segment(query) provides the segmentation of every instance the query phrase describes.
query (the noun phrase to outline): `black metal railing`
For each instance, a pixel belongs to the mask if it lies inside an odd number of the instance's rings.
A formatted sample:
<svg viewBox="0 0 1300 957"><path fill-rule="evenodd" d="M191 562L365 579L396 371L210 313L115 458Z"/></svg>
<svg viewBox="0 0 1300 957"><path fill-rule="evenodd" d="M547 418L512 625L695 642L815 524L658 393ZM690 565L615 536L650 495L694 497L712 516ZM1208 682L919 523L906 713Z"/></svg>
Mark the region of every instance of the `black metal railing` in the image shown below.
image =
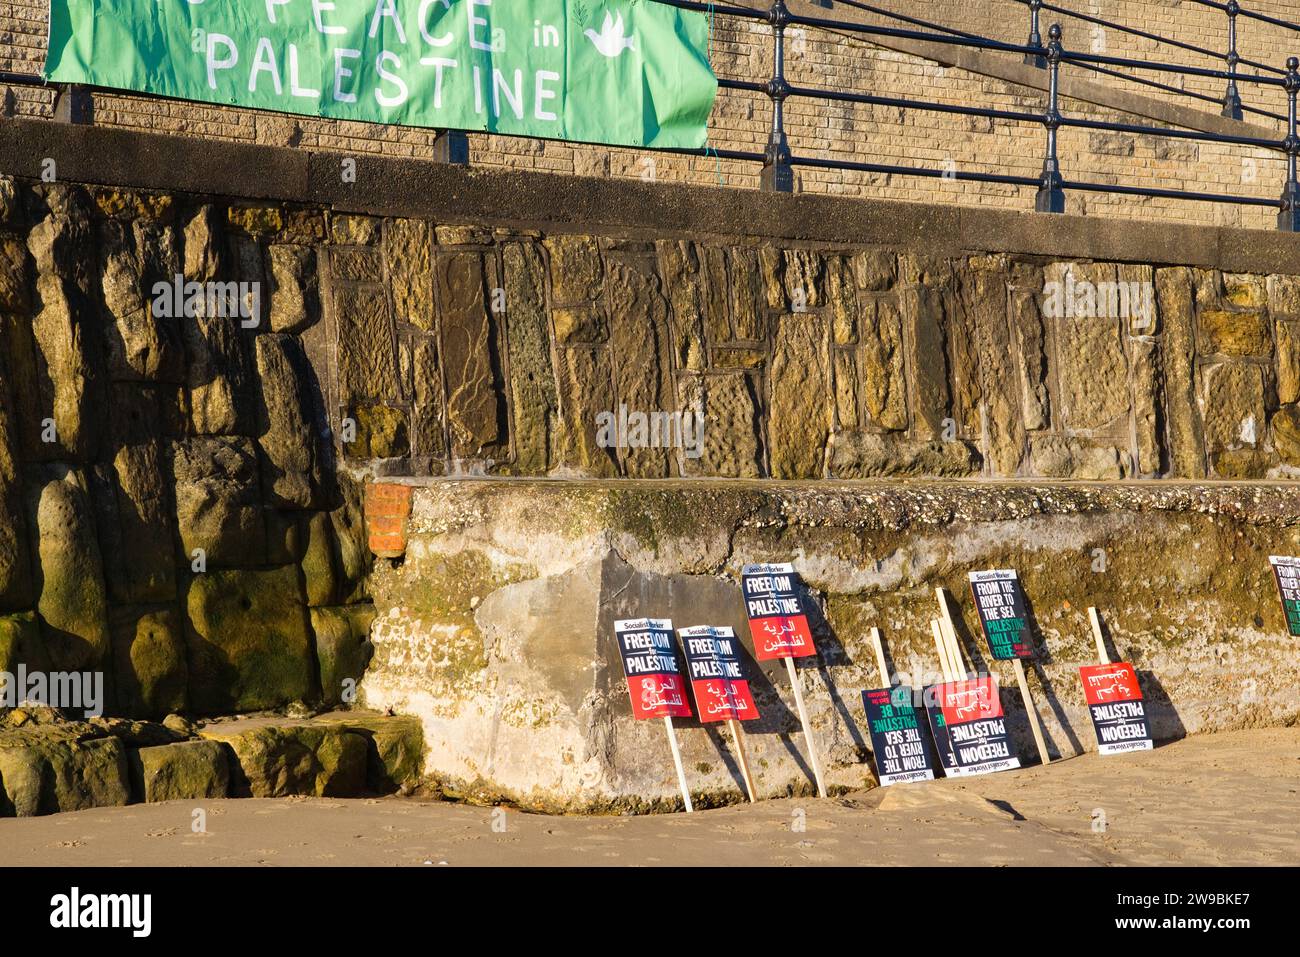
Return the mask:
<svg viewBox="0 0 1300 957"><path fill-rule="evenodd" d="M764 152L713 146L702 149L671 149L663 152L761 165L760 188L776 192L792 192L797 168L849 171L967 181L1036 188L1034 209L1046 213L1064 213L1068 192L1090 192L1275 208L1279 230L1300 232L1300 186L1297 182L1297 157L1300 153L1296 105L1300 82L1300 61L1290 57L1284 70L1267 69L1266 74L1241 74L1236 68L1244 62L1233 53L1219 69L1082 52L1065 48L1063 27L1053 23L1043 43L1037 17L1044 10L1079 15L1039 0L1025 0L1032 15L1029 43L1017 44L983 37L850 0L840 2L907 23L905 28L793 13L784 0L773 0L765 9L695 0L658 0L664 4L717 17L769 25L772 35L772 70L766 81L719 76L721 89L767 97L771 120ZM865 39L913 40L1016 55L1031 63L1042 63L1049 75L1043 112L966 105L791 83L786 73L786 32L794 26ZM804 155L792 146L786 124L786 102L794 98L976 117L1043 127L1045 140L1041 172L1037 177ZM1061 112L1061 70L1066 65L1092 70L1116 69L1221 80L1228 84L1225 100L1236 99L1240 84L1284 90L1289 108L1284 139L1084 118ZM1188 140L1275 151L1286 157L1286 177L1278 199L1194 190L1090 182L1068 178L1058 154L1058 134L1065 127ZM55 116L66 122L88 122L90 94L83 88L57 86ZM469 163L468 141L464 133L443 132L435 145L435 158L446 162ZM43 83L40 77L0 72L0 84ZM1236 9L1232 17L1247 15L1233 0L1224 4L1195 0L1209 6ZM1292 27L1283 21L1254 15L1271 23Z"/></svg>
<svg viewBox="0 0 1300 957"><path fill-rule="evenodd" d="M1172 48L1227 62L1228 54L1129 26L1097 16L1086 14L1042 0L1008 0L1027 7L1029 12L1029 36L1027 46L1044 49L1040 29L1040 12L1046 11L1157 43ZM1077 64L1091 72L1182 97L1223 106L1226 97L1218 97L1094 64ZM836 0L841 5L875 15L960 37L983 40L991 38L855 0ZM1248 113L1279 121L1286 121L1284 114L1241 104L1240 97L1235 97L1238 109L1223 114L1239 120L1243 118L1242 113ZM1286 71L1243 57L1237 57L1236 63L1280 76ZM1043 54L1025 53L1024 63L1045 69L1048 64ZM1293 26L1294 30L1300 31L1300 26ZM1235 36L1231 49L1235 50Z"/></svg>
<svg viewBox="0 0 1300 957"><path fill-rule="evenodd" d="M1264 23L1300 34L1300 24L1256 12L1244 7L1236 0L1221 2L1214 0L1191 0L1197 5L1222 11L1227 19L1228 46L1224 58L1230 74L1223 104L1223 115L1240 119L1242 107L1236 82L1237 67L1242 64L1272 72L1279 72L1275 68L1252 62L1239 56L1237 46L1237 19L1241 17Z"/></svg>
<svg viewBox="0 0 1300 957"><path fill-rule="evenodd" d="M1242 120L1247 113L1285 122L1285 115L1242 103L1235 77L1237 68L1246 67L1281 77L1286 74L1283 69L1240 55L1235 20L1237 16L1252 18L1300 34L1300 25L1244 9L1238 4L1217 3L1212 0L1194 0L1202 5L1229 13L1225 28L1227 50L1216 50L1042 0L1007 0L1027 8L1029 17L1027 46L1042 49L1041 15L1044 11L1155 43L1161 46L1202 56L1225 65L1230 76L1224 96L1216 96L1138 76L1095 64L1076 64L1091 72L1183 97L1213 104L1227 117ZM990 38L857 0L835 0L839 5L879 16L956 36L985 40ZM1024 63L1046 69L1047 62L1044 54L1025 53Z"/></svg>
<svg viewBox="0 0 1300 957"><path fill-rule="evenodd" d="M781 191L793 188L793 169L802 167L942 178L1037 188L1034 207L1039 212L1064 213L1066 192L1073 191L1224 203L1277 209L1279 229L1300 231L1300 212L1294 167L1300 140L1296 134L1295 101L1300 82L1294 58L1275 76L1239 74L1231 68L1223 70L1069 50L1064 46L1062 26L1053 23L1046 44L1015 44L942 28L945 32L878 25L792 13L783 0L775 0L766 11L686 0L661 0L679 8L769 23L773 39L773 74L766 84L723 78L719 81L722 88L766 93L772 104L772 126L762 160L761 187ZM791 84L784 74L784 32L794 25L851 35L923 41L1020 55L1034 63L1041 59L1049 73L1046 106L1042 113L950 104L850 91L822 89ZM792 149L784 123L784 103L793 97L973 116L1043 126L1046 136L1042 172L1036 177L802 156ZM1290 104L1287 135L1284 139L1098 120L1066 115L1060 109L1060 71L1065 63L1087 68L1106 67L1207 78L1285 89ZM1199 141L1277 151L1288 156L1288 175L1278 199L1216 192L1097 183L1065 178L1056 143L1061 128L1076 128ZM906 19L916 26L916 17Z"/></svg>
<svg viewBox="0 0 1300 957"><path fill-rule="evenodd" d="M1040 12L1045 11L1120 32L1168 47L1222 61L1225 67L1225 90L1220 98L1136 77L1113 70L1084 65L1097 72L1219 105L1223 116L1241 121L1247 113L1285 121L1285 116L1268 110L1243 104L1239 89L1240 68L1245 67L1278 77L1285 76L1285 70L1241 55L1239 47L1238 18L1253 19L1300 35L1300 24L1255 12L1243 7L1238 1L1192 0L1194 4L1223 12L1225 16L1224 33L1226 47L1222 50L1212 49L1041 0L1010 0L1029 9L1029 46L1041 43L1039 32ZM1034 58L1038 66L1046 66L1043 58Z"/></svg>

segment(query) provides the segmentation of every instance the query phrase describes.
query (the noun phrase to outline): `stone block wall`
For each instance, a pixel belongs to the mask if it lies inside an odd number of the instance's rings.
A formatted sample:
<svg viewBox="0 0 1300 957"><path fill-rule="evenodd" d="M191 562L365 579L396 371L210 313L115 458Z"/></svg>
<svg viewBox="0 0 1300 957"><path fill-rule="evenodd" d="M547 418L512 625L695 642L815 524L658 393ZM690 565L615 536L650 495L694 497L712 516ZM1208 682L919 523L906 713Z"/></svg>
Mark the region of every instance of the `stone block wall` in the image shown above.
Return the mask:
<svg viewBox="0 0 1300 957"><path fill-rule="evenodd" d="M844 103L832 104L796 97L787 102L788 130L795 155L1038 177L1046 138L1040 125ZM1060 158L1068 180L1241 194L1276 199L1285 176L1281 154L1271 150L1066 128L1060 136ZM836 33L799 28L790 33L788 76L797 85L1037 113L1044 108L1043 92ZM430 155L435 132L122 96L106 92L95 94L95 122L104 126L344 153L423 157ZM473 162L480 167L757 188L758 165L477 134L470 137ZM862 172L798 168L798 188L807 192L974 205L1020 210L1033 208L1033 188ZM1082 214L1272 229L1276 212L1269 209L1075 191L1069 195L1069 211ZM1221 12L1157 0L1099 0L1081 11L1219 50L1224 46ZM712 61L719 76L765 81L771 74L772 39L768 25L719 17L711 41ZM945 0L908 4L903 12L996 38L1023 43L1028 30L1026 8L1009 0L984 0L955 6ZM18 0L0 7L0 68L35 73L43 65L47 6L42 0ZM722 90L710 122L711 146L761 153L771 118L767 97ZM1201 67L1220 68L1205 57L1108 31L1099 40L1085 24L1067 19L1071 49L1090 49L1096 44L1113 56L1150 56ZM1298 48L1289 32L1242 20L1242 53L1279 67ZM37 87L2 87L4 116L52 116L54 92ZM1160 125L1147 118L1067 97L1061 110L1087 119ZM1217 114L1216 106L1100 77L1117 88ZM1248 104L1285 113L1279 90L1244 87ZM1221 98L1219 81L1161 76L1163 80ZM1251 8L1284 17L1294 15L1284 2L1259 2ZM837 3L830 15L868 21L871 16ZM812 16L827 15L826 9L796 2L794 8ZM1097 80L1097 74L1068 68L1065 75ZM1252 115L1250 121L1277 130L1276 122ZM1261 130L1241 127L1237 133L1259 136Z"/></svg>
<svg viewBox="0 0 1300 957"><path fill-rule="evenodd" d="M0 178L0 671L97 671L106 674L109 713L158 718L172 712L212 714L342 700L364 667L370 616L364 581L369 565L361 516L361 485L335 466L318 389L301 338L320 319L314 245L325 239L322 212L272 218L198 198L24 182ZM205 309L175 318L161 317L151 301L154 285L182 274L197 282L258 281L271 291L267 321L254 330Z"/></svg>
<svg viewBox="0 0 1300 957"><path fill-rule="evenodd" d="M615 232L594 234L349 218L366 224L340 243L338 225L324 254L331 279L323 324L305 338L314 357L334 344L337 365L316 362L337 432L355 425L357 441L341 445L345 460L394 476L485 474L611 477L865 478L896 475L1076 478L1292 477L1300 463L1299 278L1180 267L1062 260L1022 255L931 256L902 248L813 245L731 236L697 240ZM683 447L609 447L601 442L600 415L696 411L705 423L700 456ZM1124 285L1150 293L1150 315L1052 316L1050 290Z"/></svg>
<svg viewBox="0 0 1300 957"><path fill-rule="evenodd" d="M0 178L0 668L104 669L113 676L113 709L131 714L220 713L343 699L369 656L368 554L361 525L362 479L375 476L826 479L892 476L1089 478L1290 478L1300 461L1300 280L1286 273L1298 256L1284 240L1258 243L1247 233L1169 228L1127 245L1077 219L971 216L971 236L943 210L808 198L750 203L739 193L477 173L389 161L361 171L382 184L384 216L365 212L365 202L315 199L338 187L289 163L266 188L286 198L269 202L161 188L185 155L157 137L129 144L156 163L131 169L154 190ZM599 440L599 415L695 411L705 420L699 458L673 447L610 447ZM255 328L203 308L169 319L154 310L154 286L181 275L191 283L253 283L262 308ZM1043 293L1068 275L1071 284L1149 283L1154 309L1144 317L1052 318ZM67 135L92 157L121 135L90 131ZM977 248L1057 249L1055 256L970 251ZM250 157L274 171L291 150Z"/></svg>

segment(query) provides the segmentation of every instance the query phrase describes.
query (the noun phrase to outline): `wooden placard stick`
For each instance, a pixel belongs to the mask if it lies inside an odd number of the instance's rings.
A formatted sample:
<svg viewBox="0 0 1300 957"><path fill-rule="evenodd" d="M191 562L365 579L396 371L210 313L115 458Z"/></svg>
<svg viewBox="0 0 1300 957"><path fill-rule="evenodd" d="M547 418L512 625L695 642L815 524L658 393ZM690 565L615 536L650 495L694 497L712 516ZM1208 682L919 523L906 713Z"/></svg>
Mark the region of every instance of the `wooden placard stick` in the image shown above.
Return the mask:
<svg viewBox="0 0 1300 957"><path fill-rule="evenodd" d="M1051 762L1042 732L1037 711L1028 686L1023 661L1018 657L1013 660L1013 665L1023 702L1029 721L1041 762L1045 765Z"/></svg>
<svg viewBox="0 0 1300 957"><path fill-rule="evenodd" d="M945 681L953 681L953 667L948 658L948 642L944 637L944 625L936 618L931 618L930 623L930 634L935 642L935 648L939 653L939 669L943 674Z"/></svg>
<svg viewBox="0 0 1300 957"><path fill-rule="evenodd" d="M870 631L880 676L881 688L887 688L891 686L888 668L884 653L881 632L878 627L872 627Z"/></svg>
<svg viewBox="0 0 1300 957"><path fill-rule="evenodd" d="M807 745L819 796L825 798L827 794L816 745L811 729L804 702L802 692L793 658L787 656L785 660L795 699L805 741Z"/></svg>
<svg viewBox="0 0 1300 957"><path fill-rule="evenodd" d="M941 668L941 672L945 681L953 681L953 674L947 644L940 621L932 618L931 625L931 631L939 657Z"/></svg>
<svg viewBox="0 0 1300 957"><path fill-rule="evenodd" d="M952 666L954 681L969 675L957 636L945 589L939 586L936 590L936 596L941 612L941 632L946 641Z"/></svg>
<svg viewBox="0 0 1300 957"><path fill-rule="evenodd" d="M684 772L681 756L671 716L666 715L663 717L681 792L685 805L685 809L688 813L693 812L693 806Z"/></svg>
<svg viewBox="0 0 1300 957"><path fill-rule="evenodd" d="M755 789L740 733L739 721L731 717L727 722L730 729L740 768L750 803L756 803Z"/></svg>
<svg viewBox="0 0 1300 957"><path fill-rule="evenodd" d="M952 662L954 675L957 680L969 678L972 669L968 665L965 654L950 623L946 628L943 628L948 646L950 658Z"/></svg>
<svg viewBox="0 0 1300 957"><path fill-rule="evenodd" d="M1023 661L1017 657L1012 660L1013 668L1041 763L1045 765L1051 762L1045 743L1038 715L1028 684ZM954 645L956 645L955 628L948 607L946 592L941 587L936 589L936 594L948 632Z"/></svg>
<svg viewBox="0 0 1300 957"><path fill-rule="evenodd" d="M877 663L880 679L880 688L891 688L888 668L884 652L881 632L878 627L871 627L870 633ZM883 784L878 766L876 772L878 783Z"/></svg>
<svg viewBox="0 0 1300 957"><path fill-rule="evenodd" d="M1104 635L1098 611L1095 607L1089 606L1088 612L1098 655L1099 662L1103 664L1110 663L1104 640Z"/></svg>

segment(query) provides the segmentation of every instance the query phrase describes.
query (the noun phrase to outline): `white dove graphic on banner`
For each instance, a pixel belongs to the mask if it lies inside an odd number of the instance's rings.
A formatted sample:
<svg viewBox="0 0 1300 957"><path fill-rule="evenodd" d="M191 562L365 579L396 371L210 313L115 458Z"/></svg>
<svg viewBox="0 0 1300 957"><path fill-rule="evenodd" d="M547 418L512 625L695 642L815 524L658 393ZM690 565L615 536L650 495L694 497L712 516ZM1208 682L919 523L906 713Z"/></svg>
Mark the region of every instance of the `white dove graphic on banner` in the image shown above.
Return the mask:
<svg viewBox="0 0 1300 957"><path fill-rule="evenodd" d="M616 20L607 10L600 34L589 28L585 30L585 34L591 41L598 51L606 57L613 58L620 56L625 49L634 49L634 38L624 36L625 26L621 12Z"/></svg>

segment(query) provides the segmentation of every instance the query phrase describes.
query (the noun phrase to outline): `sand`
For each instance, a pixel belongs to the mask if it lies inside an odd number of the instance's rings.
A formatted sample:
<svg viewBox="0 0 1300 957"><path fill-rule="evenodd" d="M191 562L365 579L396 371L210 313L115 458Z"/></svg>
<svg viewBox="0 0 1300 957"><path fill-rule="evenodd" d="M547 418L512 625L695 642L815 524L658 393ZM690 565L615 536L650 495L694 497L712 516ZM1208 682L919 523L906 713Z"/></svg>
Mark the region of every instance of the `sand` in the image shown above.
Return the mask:
<svg viewBox="0 0 1300 957"><path fill-rule="evenodd" d="M1050 765L968 779L880 788L831 799L793 798L700 812L638 817L555 817L505 810L404 799L255 799L173 803L92 810L41 818L0 821L0 866L177 865L357 866L590 865L1296 865L1300 857L1300 728L1232 732L1191 738L1146 753L1104 758L1091 754ZM206 810L206 834L191 832L194 808Z"/></svg>

